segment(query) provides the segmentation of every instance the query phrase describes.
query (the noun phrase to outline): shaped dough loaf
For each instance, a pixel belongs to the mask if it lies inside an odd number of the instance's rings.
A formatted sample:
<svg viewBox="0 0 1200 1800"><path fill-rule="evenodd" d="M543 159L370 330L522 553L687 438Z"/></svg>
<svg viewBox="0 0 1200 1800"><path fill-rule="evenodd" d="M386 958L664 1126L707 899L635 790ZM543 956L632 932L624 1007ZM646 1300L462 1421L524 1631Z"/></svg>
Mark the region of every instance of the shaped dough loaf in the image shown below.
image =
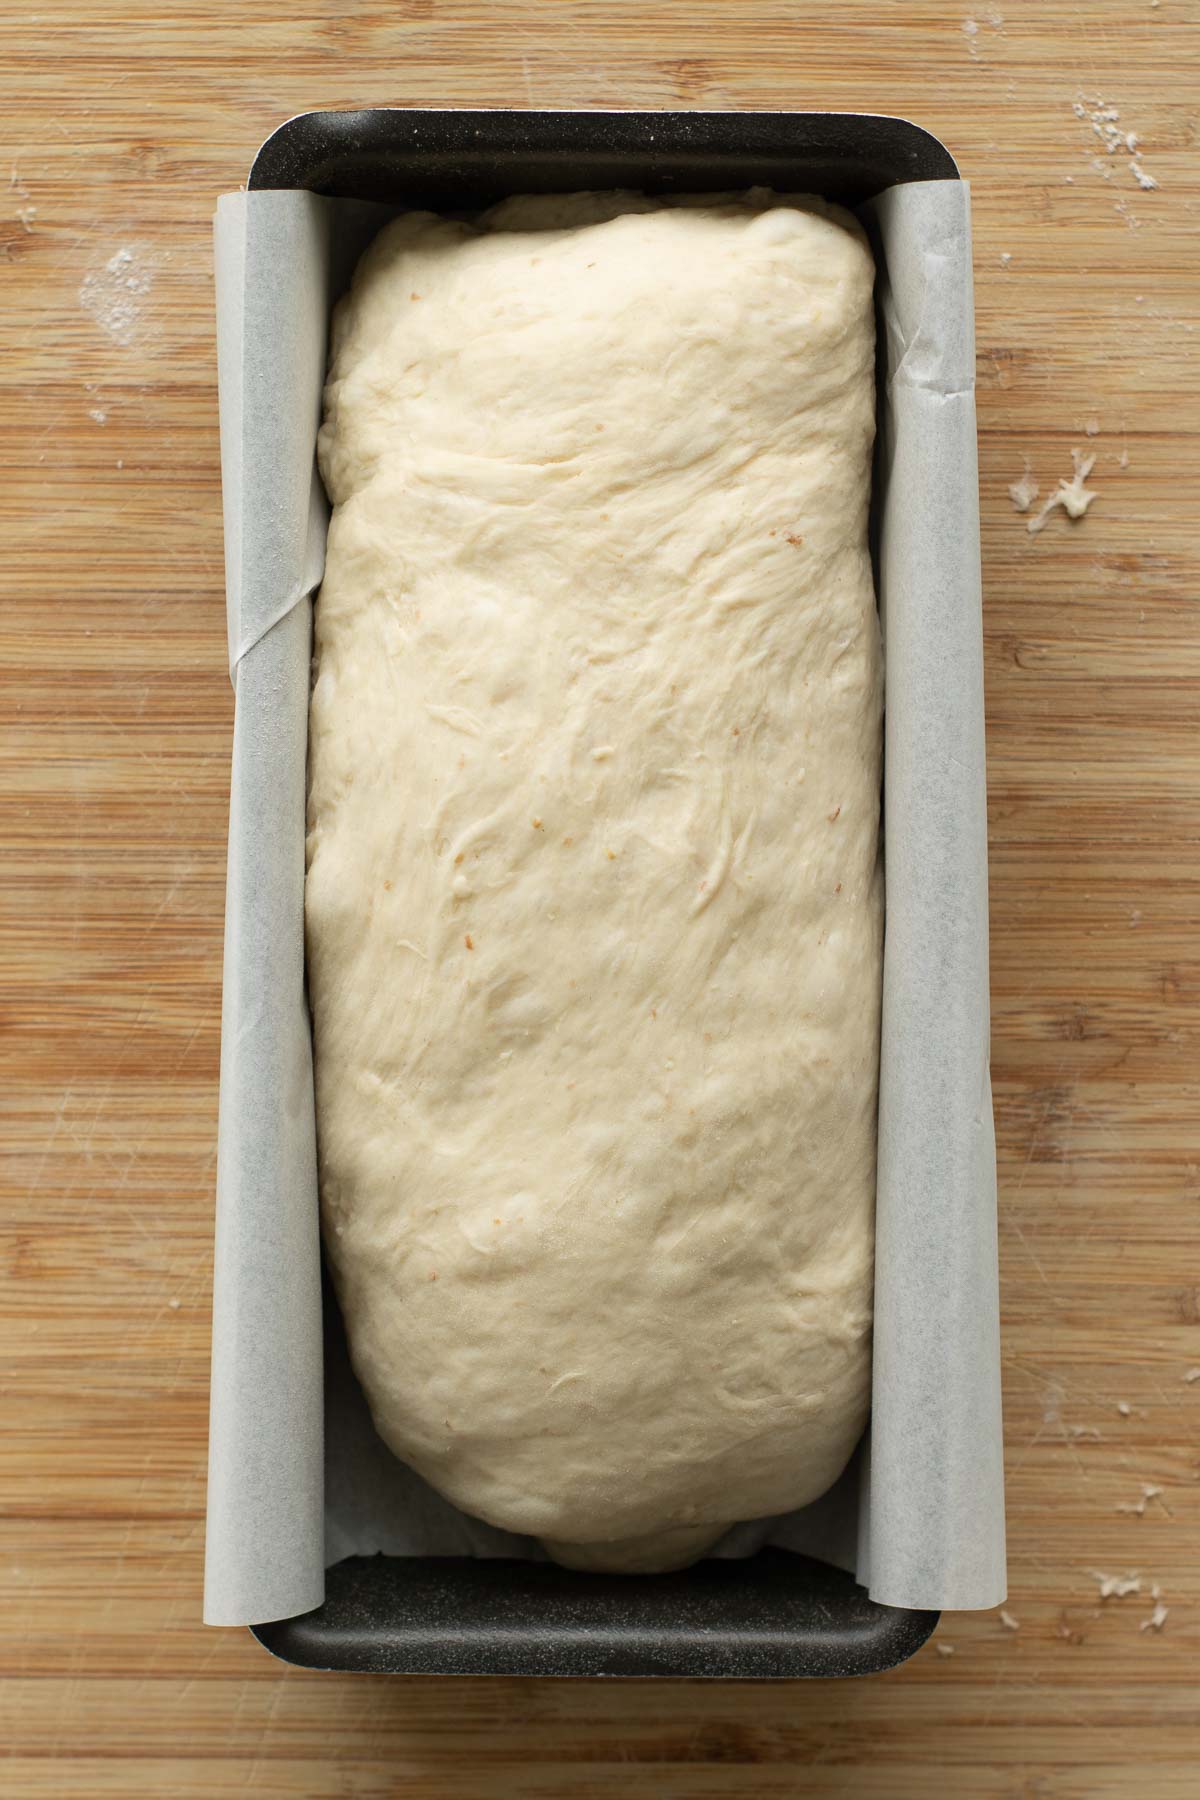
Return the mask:
<svg viewBox="0 0 1200 1800"><path fill-rule="evenodd" d="M866 533L873 418L872 259L857 225L833 207L758 193L665 206L629 194L509 201L475 224L407 214L380 233L337 312L319 460L334 506L317 615L306 908L316 1067L323 1223L357 1370L385 1442L461 1508L584 1566L660 1569L693 1560L733 1521L779 1513L815 1498L839 1475L867 1413L882 910L878 860L881 664Z"/></svg>

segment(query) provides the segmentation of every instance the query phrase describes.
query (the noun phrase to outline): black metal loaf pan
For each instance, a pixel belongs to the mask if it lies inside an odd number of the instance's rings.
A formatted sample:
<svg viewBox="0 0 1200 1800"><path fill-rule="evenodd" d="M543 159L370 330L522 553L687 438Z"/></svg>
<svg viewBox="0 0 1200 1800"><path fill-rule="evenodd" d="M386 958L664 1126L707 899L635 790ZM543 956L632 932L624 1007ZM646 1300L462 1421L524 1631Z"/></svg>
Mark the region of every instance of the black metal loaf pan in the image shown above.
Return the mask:
<svg viewBox="0 0 1200 1800"><path fill-rule="evenodd" d="M550 1564L468 1558L351 1557L327 1570L326 1602L312 1613L253 1627L257 1639L283 1660L309 1668L408 1673L783 1678L871 1674L905 1661L929 1638L939 1614L876 1605L847 1573L783 1550L765 1549L745 1560L706 1560L679 1574L634 1578L580 1574ZM852 207L901 182L958 178L956 164L940 141L907 120L875 115L804 113L426 111L311 112L288 120L263 144L250 171L249 189L296 188L327 195L462 212L514 193L629 188L653 192L731 190L757 185L819 194Z"/></svg>

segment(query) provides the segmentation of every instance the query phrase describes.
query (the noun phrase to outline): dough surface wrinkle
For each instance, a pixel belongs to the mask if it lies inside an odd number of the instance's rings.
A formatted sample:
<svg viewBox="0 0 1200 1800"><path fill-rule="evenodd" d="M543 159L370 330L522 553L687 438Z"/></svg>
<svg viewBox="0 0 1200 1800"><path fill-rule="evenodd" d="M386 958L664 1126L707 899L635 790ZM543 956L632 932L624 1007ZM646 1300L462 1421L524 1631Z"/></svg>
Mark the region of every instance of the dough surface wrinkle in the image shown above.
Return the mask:
<svg viewBox="0 0 1200 1800"><path fill-rule="evenodd" d="M506 1530L541 1536L560 1561L633 1571L691 1562L733 1522L792 1510L832 1484L861 1434L869 1396L873 1202L882 925L878 845L882 671L866 531L874 400L872 258L854 221L821 202L758 192L665 204L629 194L511 199L473 223L408 213L382 230L335 315L319 464L334 506L316 619L306 899L323 1227L356 1368L384 1441L456 1505Z"/></svg>

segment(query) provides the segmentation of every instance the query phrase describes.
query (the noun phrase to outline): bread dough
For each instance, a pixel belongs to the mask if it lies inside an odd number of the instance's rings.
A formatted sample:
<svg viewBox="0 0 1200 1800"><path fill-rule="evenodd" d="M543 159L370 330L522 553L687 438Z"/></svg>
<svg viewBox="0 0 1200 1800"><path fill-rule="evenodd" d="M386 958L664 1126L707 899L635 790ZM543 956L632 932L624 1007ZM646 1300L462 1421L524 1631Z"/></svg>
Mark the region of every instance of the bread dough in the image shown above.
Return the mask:
<svg viewBox="0 0 1200 1800"><path fill-rule="evenodd" d="M381 232L338 311L319 460L335 507L317 614L306 903L324 1228L357 1370L385 1442L455 1504L500 1528L540 1536L563 1561L614 1568L674 1567L702 1553L731 1521L783 1512L815 1498L837 1477L861 1432L867 1407L882 914L878 860L881 670L866 532L874 389L871 255L854 221L822 203L755 195L665 206L630 195L508 201L477 224L408 214Z"/></svg>

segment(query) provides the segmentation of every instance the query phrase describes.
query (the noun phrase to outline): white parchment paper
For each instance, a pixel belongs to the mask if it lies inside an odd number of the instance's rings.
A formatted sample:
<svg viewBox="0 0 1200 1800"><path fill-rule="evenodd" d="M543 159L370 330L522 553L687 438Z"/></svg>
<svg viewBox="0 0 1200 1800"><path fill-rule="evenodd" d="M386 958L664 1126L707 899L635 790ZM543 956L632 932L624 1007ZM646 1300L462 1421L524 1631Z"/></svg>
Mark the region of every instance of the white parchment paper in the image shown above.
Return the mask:
<svg viewBox="0 0 1200 1800"><path fill-rule="evenodd" d="M892 188L862 212L876 240L887 365L880 412L878 563L887 678L885 785L886 928L877 1211L876 1313L870 1438L830 1495L789 1517L735 1527L719 1552L739 1556L768 1541L852 1568L875 1600L920 1608L986 1608L1005 1598L994 1151L988 1065L986 823L969 196L964 183L935 181ZM322 575L326 509L314 462L330 307L386 209L286 190L223 196L215 227L221 432L231 670L236 687L223 1011L205 1621L241 1625L290 1616L321 1604L326 1565L354 1552L540 1556L537 1545L467 1519L394 1458L377 1438L334 1319L322 1320L311 1049L303 976L303 834L312 596Z"/></svg>

